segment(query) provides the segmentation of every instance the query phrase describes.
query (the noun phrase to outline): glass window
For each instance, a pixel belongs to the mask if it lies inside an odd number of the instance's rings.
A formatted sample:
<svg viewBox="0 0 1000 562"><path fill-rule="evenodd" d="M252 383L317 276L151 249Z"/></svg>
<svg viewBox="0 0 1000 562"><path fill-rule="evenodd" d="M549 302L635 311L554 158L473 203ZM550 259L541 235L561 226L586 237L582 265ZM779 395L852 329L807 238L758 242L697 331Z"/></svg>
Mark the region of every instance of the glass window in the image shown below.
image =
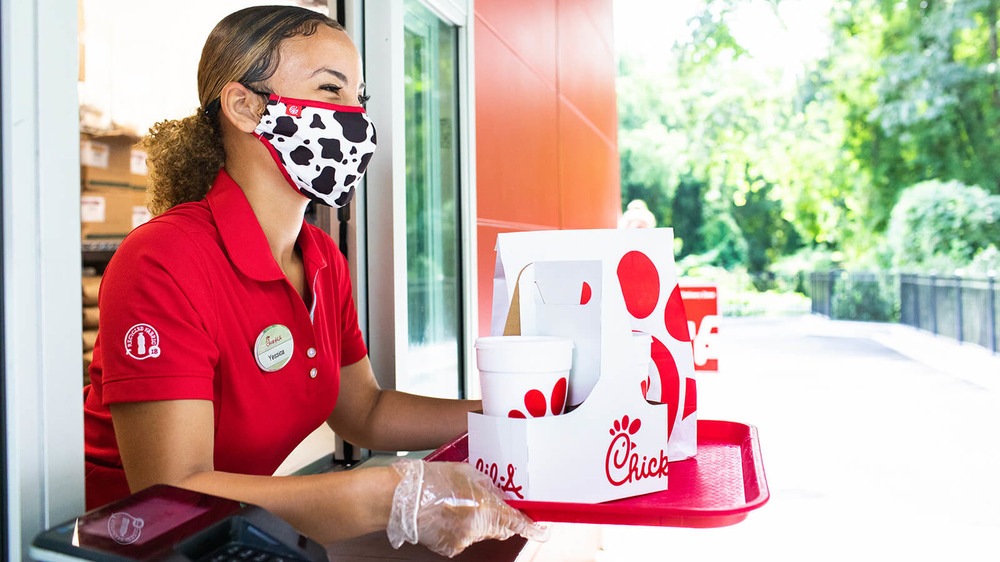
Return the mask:
<svg viewBox="0 0 1000 562"><path fill-rule="evenodd" d="M405 4L404 31L405 150L408 346L408 356L404 376L397 380L397 388L414 393L451 398L460 396L460 364L462 323L460 257L457 80L457 28L445 22L417 0L407 0Z"/></svg>

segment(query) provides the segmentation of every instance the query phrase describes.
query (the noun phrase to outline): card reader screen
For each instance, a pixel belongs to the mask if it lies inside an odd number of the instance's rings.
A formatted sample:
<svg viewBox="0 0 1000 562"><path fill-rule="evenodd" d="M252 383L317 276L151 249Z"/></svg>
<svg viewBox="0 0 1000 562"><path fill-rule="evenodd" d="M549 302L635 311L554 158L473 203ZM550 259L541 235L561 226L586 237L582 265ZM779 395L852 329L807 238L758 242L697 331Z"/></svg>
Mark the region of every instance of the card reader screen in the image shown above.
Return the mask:
<svg viewBox="0 0 1000 562"><path fill-rule="evenodd" d="M83 524L78 530L82 541L87 537L99 537L103 539L110 539L119 544L140 546L159 537L208 511L208 507L161 497L150 497L143 501L106 514L106 516Z"/></svg>
<svg viewBox="0 0 1000 562"><path fill-rule="evenodd" d="M91 551L110 553L130 559L143 560L159 557L173 548L176 543L213 524L239 512L242 508L240 503L187 490L166 486L154 486L127 498L84 515L68 526L61 527L48 534L55 538L69 539L69 546Z"/></svg>

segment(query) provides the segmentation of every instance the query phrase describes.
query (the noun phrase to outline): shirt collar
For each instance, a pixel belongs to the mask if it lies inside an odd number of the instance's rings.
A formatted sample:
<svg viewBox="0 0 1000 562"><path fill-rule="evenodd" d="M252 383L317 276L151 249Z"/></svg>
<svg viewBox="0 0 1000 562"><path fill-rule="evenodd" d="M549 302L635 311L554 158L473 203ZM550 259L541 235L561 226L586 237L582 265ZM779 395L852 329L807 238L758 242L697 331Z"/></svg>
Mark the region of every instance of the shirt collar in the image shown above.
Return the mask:
<svg viewBox="0 0 1000 562"><path fill-rule="evenodd" d="M327 264L324 254L316 238L316 234L313 229L304 221L298 237L297 243L302 252L306 271L310 277L309 281L310 287L312 283L312 277L315 271L325 268Z"/></svg>
<svg viewBox="0 0 1000 562"><path fill-rule="evenodd" d="M221 168L206 198L226 250L235 266L245 275L259 281L270 281L283 280L285 276L272 255L268 241L243 191L225 170ZM306 272L311 276L313 272L326 266L326 261L312 232L304 221L297 242L306 262Z"/></svg>

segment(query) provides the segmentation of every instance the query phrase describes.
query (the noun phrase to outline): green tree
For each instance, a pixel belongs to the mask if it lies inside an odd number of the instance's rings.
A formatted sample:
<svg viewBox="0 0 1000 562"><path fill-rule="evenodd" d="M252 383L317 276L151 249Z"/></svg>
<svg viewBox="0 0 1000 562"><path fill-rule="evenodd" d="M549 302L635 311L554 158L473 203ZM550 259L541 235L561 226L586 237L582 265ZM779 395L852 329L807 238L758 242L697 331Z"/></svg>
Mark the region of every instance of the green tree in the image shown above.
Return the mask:
<svg viewBox="0 0 1000 562"><path fill-rule="evenodd" d="M715 250L716 264L730 266L751 256L766 257L763 261L754 258L752 269L763 271L784 245L771 243L772 236L785 236L793 218L803 215L802 223L813 225L806 233L811 240L819 231L819 214L807 206L817 181L826 181L829 162L820 157L830 140L813 132L816 121L803 120L791 101L795 94L776 72L762 72L742 62L750 54L735 40L727 20L740 3L733 0L713 0L691 23L692 39L677 44L667 56L652 63L623 59L618 83L620 124L619 141L624 205L636 197L645 200L660 224L671 225L683 243L679 256ZM758 208L753 177L768 184L768 221L749 220ZM742 223L732 218L737 210L747 216ZM814 164L811 170L800 172L802 161ZM749 198L752 207L742 209Z"/></svg>
<svg viewBox="0 0 1000 562"><path fill-rule="evenodd" d="M830 49L792 84L779 70L754 67L753 54L742 45L728 24L745 4L765 2L780 19L782 4L777 0L709 0L690 23L691 35L652 63L623 59L618 86L623 204L636 197L646 200L661 224L673 225L685 243L681 254L704 253L718 265L737 257L752 270L762 270L799 245L842 255L846 263L890 262L884 251L889 220L904 188L930 180L981 186L985 193L1000 194L1000 88L997 29L1000 18L1000 0L843 0L830 3ZM701 206L692 204L689 180L700 184Z"/></svg>
<svg viewBox="0 0 1000 562"><path fill-rule="evenodd" d="M683 243L677 257L682 259L685 255L703 253L707 248L701 230L705 223L704 210L704 199L703 192L705 184L686 175L678 184L672 202L672 222L675 238L679 238Z"/></svg>
<svg viewBox="0 0 1000 562"><path fill-rule="evenodd" d="M905 269L954 269L972 263L978 254L992 247L996 250L1000 241L1000 195L991 195L979 186L967 186L956 181L944 182L933 180L919 183L903 191L891 215L888 238L895 265Z"/></svg>
<svg viewBox="0 0 1000 562"><path fill-rule="evenodd" d="M916 2L890 2L874 0L856 0L836 3L831 15L835 32L830 54L821 69L825 76L825 89L845 106L848 126L844 145L864 172L864 181L855 188L861 202L856 227L882 233L901 189L928 179L954 180L983 186L997 194L1000 171L993 164L1000 156L1000 140L994 133L1000 123L1000 99L997 92L997 30L998 8L996 0L943 0Z"/></svg>

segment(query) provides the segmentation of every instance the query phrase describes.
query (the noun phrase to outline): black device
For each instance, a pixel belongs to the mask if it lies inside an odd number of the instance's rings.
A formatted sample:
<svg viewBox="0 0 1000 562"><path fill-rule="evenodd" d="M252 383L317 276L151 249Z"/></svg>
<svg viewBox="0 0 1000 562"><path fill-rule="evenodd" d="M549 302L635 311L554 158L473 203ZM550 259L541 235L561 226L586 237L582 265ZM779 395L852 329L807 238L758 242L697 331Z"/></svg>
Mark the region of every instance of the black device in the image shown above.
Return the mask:
<svg viewBox="0 0 1000 562"><path fill-rule="evenodd" d="M297 532L291 525L260 507L166 485L157 485L92 511L41 533L33 541L30 554L33 559L40 561L92 560L105 562L120 561L261 562L328 561L327 553L322 546Z"/></svg>

